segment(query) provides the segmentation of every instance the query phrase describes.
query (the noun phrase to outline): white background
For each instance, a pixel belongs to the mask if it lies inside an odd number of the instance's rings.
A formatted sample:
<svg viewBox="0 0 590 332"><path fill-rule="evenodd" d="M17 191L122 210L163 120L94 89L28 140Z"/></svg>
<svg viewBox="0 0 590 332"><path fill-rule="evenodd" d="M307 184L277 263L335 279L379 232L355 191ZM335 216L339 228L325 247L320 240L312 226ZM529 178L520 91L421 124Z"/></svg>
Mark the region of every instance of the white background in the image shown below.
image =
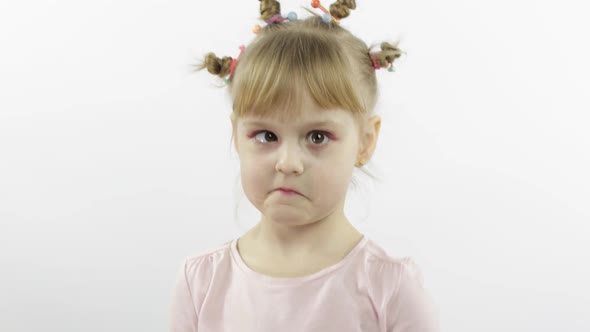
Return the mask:
<svg viewBox="0 0 590 332"><path fill-rule="evenodd" d="M8 332L33 331L167 331L168 307L175 274L183 258L217 246L240 235L255 223L256 214L239 187L237 155L230 144L230 104L225 90L213 86L221 82L205 71L193 74L190 65L209 51L236 57L239 45L252 41L259 1L1 1L0 15L0 330ZM351 191L347 212L355 225L394 256L413 256L423 270L425 282L440 308L442 331L590 331L590 225L590 109L589 94L590 60L588 9L584 1L392 1L357 1L358 9L341 23L369 44L400 39L407 54L396 63L397 72L378 71L382 97L377 110L383 119L380 141L371 166L384 180L376 185L360 173L356 175L365 193ZM303 17L310 15L301 8L307 1L282 1L283 14L293 10ZM238 220L232 214L239 199Z"/></svg>

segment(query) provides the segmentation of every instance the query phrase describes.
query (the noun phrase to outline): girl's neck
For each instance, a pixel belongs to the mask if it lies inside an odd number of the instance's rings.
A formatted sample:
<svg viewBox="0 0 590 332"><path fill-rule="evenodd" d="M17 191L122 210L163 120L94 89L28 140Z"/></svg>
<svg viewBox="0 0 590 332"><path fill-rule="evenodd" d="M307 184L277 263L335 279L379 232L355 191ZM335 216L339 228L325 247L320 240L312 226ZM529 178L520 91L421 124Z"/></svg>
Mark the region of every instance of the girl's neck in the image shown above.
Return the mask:
<svg viewBox="0 0 590 332"><path fill-rule="evenodd" d="M335 256L341 256L349 251L363 236L359 231L355 229L342 212L332 214L322 220L303 226L285 226L264 218L242 237L249 243L253 252L271 258L288 260L322 256L328 257Z"/></svg>

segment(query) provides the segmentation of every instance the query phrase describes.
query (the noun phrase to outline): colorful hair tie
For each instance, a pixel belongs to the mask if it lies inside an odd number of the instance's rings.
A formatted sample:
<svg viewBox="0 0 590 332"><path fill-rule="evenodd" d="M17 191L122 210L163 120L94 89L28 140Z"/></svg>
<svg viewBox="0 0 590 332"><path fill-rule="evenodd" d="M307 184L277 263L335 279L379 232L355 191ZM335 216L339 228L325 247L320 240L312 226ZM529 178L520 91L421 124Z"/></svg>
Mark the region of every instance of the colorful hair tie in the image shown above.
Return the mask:
<svg viewBox="0 0 590 332"><path fill-rule="evenodd" d="M381 68L378 62L376 57L374 56L371 57L374 69L378 70L379 69Z"/></svg>
<svg viewBox="0 0 590 332"><path fill-rule="evenodd" d="M281 23L286 20L288 19L284 17L283 17L279 14L277 14L271 17L271 18L266 20L265 22L269 25L277 23Z"/></svg>
<svg viewBox="0 0 590 332"><path fill-rule="evenodd" d="M277 14L266 20L264 21L269 25L285 22L283 21L294 21L298 19L297 13L293 12L289 12L287 16L285 17L284 18L281 14ZM256 34L258 34L262 28L261 26L257 24L253 27L252 31Z"/></svg>
<svg viewBox="0 0 590 332"><path fill-rule="evenodd" d="M312 0L311 5L314 8L320 8L325 14L322 16L322 20L326 23L334 22L335 23L339 25L340 21L334 17L330 15L329 11L324 7L321 5L320 0Z"/></svg>
<svg viewBox="0 0 590 332"><path fill-rule="evenodd" d="M377 70L382 68L378 62L376 56L371 56L371 58L373 65L374 69ZM393 68L393 63L394 62L390 63L388 67L387 67L389 72L394 72L395 70L394 66Z"/></svg>
<svg viewBox="0 0 590 332"><path fill-rule="evenodd" d="M243 45L239 46L240 52L237 58L233 59L232 59L230 67L230 75L228 80L226 80L226 82L232 78L234 73L236 64L238 60L241 56L244 50L245 50L245 46Z"/></svg>

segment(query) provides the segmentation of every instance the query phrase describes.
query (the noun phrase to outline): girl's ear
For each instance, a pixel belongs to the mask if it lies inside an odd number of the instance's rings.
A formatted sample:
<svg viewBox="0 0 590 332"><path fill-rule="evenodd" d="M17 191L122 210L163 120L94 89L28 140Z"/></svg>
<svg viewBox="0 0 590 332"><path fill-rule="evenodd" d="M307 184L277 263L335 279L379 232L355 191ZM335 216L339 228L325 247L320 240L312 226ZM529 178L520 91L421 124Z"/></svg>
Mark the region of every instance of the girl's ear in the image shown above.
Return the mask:
<svg viewBox="0 0 590 332"><path fill-rule="evenodd" d="M381 119L377 114L368 119L365 125L363 133L360 139L360 144L359 159L364 161L365 163L370 160L375 150L380 130L381 124Z"/></svg>

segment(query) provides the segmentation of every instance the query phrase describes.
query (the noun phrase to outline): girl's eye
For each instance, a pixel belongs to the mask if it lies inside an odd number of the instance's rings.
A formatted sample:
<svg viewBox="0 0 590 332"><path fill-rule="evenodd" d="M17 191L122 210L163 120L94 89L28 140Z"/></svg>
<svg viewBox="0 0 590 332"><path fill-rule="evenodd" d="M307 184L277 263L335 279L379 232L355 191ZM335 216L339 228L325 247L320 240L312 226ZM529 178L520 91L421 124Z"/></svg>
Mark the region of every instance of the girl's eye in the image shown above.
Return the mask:
<svg viewBox="0 0 590 332"><path fill-rule="evenodd" d="M320 131L313 131L309 136L313 144L318 145L320 145L326 144L329 138L327 134L327 133ZM320 143L318 144L318 142L322 142L324 143Z"/></svg>
<svg viewBox="0 0 590 332"><path fill-rule="evenodd" d="M322 131L312 131L308 136L311 143L315 145L322 145L327 143L329 139L328 134ZM276 135L270 131L262 130L254 135L256 140L261 143L266 143L277 139Z"/></svg>
<svg viewBox="0 0 590 332"><path fill-rule="evenodd" d="M272 132L264 130L257 133L254 136L257 141L261 143L265 143L269 141L275 139L276 141L276 136Z"/></svg>

